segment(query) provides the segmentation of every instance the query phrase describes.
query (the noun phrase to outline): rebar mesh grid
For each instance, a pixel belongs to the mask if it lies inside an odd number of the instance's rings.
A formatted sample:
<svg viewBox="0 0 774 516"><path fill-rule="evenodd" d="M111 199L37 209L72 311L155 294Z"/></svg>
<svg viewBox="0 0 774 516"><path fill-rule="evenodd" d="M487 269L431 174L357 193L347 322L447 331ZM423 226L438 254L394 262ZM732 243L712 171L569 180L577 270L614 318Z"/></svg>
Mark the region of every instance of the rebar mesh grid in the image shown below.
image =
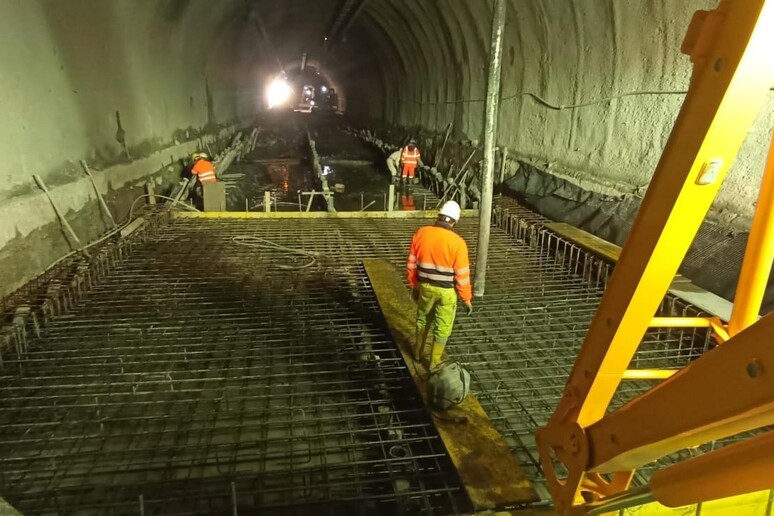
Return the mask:
<svg viewBox="0 0 774 516"><path fill-rule="evenodd" d="M429 512L457 512L460 491L438 438L422 410L399 356L373 316L378 309L358 262L364 258L386 258L402 269L412 233L427 221L407 219L231 220L178 219L163 227L141 245L67 315L51 322L22 363L25 376L2 377L0 409L7 424L0 428L4 494L23 507L38 503L45 492L45 508L68 502L84 506L103 496L103 503L137 507L141 495L147 513L188 501L190 512L233 504L274 509L284 504L352 502L351 511L393 510L412 503ZM472 317L460 316L447 350L470 369L480 401L537 487L543 483L532 433L552 414L608 278L610 266L541 228L544 219L509 202L497 214L491 242L487 294ZM673 329L649 332L635 360L635 367L680 367L707 348L710 338L700 330ZM314 266L298 272L279 267L300 267L309 261L282 251L245 248L231 238L246 235L268 239L281 245L320 253ZM624 382L613 403L620 404L653 384L646 381ZM463 220L458 229L475 253L476 220ZM665 300L664 315L696 314L674 298Z"/></svg>
<svg viewBox="0 0 774 516"><path fill-rule="evenodd" d="M398 353L382 327L375 300L356 261L344 268L329 264L308 270L287 270L276 266L291 263L286 255L240 246L229 239L236 234L273 234L282 227L270 224L215 224L180 221L163 228L134 250L65 314L49 320L38 339L33 339L22 361L7 361L0 385L0 491L24 513L232 514L239 509L277 514L306 514L311 503L319 514L455 513L460 511L461 492L452 467ZM331 253L341 240L339 233L321 234L305 220L306 233L300 242L292 229L282 241Z"/></svg>

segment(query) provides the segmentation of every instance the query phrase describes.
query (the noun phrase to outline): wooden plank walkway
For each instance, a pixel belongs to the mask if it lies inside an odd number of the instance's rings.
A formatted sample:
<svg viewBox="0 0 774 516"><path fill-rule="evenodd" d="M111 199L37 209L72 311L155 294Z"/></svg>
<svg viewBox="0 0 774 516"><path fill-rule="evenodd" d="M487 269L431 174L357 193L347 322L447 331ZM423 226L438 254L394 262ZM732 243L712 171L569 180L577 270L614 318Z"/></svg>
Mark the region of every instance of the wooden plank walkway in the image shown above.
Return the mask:
<svg viewBox="0 0 774 516"><path fill-rule="evenodd" d="M501 435L496 429L472 392L461 404L444 411L432 411L433 421L457 471L475 511L508 508L539 500L538 496ZM415 306L397 270L387 260L363 260L364 266L391 334L399 349L423 398L427 403L426 390L427 371L424 366L413 361L411 354L415 330Z"/></svg>

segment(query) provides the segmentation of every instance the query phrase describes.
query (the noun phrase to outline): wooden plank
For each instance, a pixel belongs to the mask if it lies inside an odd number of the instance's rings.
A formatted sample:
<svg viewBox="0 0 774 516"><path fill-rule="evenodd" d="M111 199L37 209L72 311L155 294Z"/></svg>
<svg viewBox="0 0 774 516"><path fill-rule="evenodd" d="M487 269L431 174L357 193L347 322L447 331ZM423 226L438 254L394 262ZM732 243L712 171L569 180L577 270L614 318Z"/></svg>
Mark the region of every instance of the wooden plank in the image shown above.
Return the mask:
<svg viewBox="0 0 774 516"><path fill-rule="evenodd" d="M539 500L537 494L505 442L472 392L461 404L444 411L431 411L435 426L451 458L475 511L503 508ZM423 365L415 363L411 357L411 347L414 340L416 308L396 269L386 260L363 260L365 268L390 331L425 402L427 371Z"/></svg>
<svg viewBox="0 0 774 516"><path fill-rule="evenodd" d="M574 243L587 251L602 257L614 263L618 261L621 251L620 247L585 231L565 223L554 222L545 224L544 226L559 236Z"/></svg>

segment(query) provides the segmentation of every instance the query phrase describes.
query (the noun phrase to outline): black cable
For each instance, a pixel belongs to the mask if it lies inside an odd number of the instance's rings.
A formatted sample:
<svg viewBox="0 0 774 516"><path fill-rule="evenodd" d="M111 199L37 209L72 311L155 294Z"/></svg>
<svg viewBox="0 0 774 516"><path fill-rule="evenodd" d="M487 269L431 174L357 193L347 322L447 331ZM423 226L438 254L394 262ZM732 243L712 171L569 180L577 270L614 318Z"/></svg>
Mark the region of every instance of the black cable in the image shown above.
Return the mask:
<svg viewBox="0 0 774 516"><path fill-rule="evenodd" d="M559 111L601 104L625 97L651 95L685 95L689 92L686 90L646 90L642 91L633 91L615 95L601 99L569 105L554 104L531 92L522 92L500 97L500 101L502 102L525 96L529 97L539 104L549 109ZM475 103L484 103L486 99L458 99L458 100L438 102L430 102L412 101L419 106L435 105L445 105ZM401 99L397 99L401 102L408 102ZM769 89L774 92L774 87Z"/></svg>

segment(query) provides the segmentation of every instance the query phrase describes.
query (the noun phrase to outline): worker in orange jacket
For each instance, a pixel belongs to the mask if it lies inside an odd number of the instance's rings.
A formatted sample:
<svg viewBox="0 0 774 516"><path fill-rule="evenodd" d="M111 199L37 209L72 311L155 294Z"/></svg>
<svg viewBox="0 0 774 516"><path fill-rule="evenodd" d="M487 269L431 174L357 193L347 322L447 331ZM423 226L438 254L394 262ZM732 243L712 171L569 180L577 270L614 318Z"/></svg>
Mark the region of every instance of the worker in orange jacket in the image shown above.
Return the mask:
<svg viewBox="0 0 774 516"><path fill-rule="evenodd" d="M197 152L192 155L192 162L190 170L192 176L196 178L196 182L193 189L192 195L192 199L197 209L204 209L203 203L204 195L204 184L217 182L215 168L208 155L203 152Z"/></svg>
<svg viewBox="0 0 774 516"><path fill-rule="evenodd" d="M432 325L434 335L429 370L433 370L439 366L447 342L452 332L455 317L458 296L466 306L469 314L473 312L469 257L466 243L453 229L461 216L461 207L454 201L448 201L442 208L434 225L421 228L414 234L407 263L408 282L412 290L412 297L417 303L416 336L416 345L413 353L415 361L420 361L423 357L426 340Z"/></svg>
<svg viewBox="0 0 774 516"><path fill-rule="evenodd" d="M204 184L217 181L215 173L215 168L208 155L203 152L197 152L192 155L192 162L191 171L192 175L196 176L199 183Z"/></svg>
<svg viewBox="0 0 774 516"><path fill-rule="evenodd" d="M419 178L415 177L417 167L422 165L420 149L417 146L416 141L412 139L408 143L401 151L401 176L404 181L412 181L415 185L418 181Z"/></svg>

